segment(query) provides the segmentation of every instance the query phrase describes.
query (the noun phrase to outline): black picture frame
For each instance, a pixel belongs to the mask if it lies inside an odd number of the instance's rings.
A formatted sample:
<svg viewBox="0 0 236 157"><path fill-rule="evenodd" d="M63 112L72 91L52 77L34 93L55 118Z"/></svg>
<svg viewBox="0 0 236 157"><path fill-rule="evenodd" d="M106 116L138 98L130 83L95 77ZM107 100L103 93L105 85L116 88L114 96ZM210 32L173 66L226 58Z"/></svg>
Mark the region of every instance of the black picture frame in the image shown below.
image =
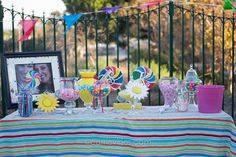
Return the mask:
<svg viewBox="0 0 236 157"><path fill-rule="evenodd" d="M34 103L40 94L46 91L55 94L55 91L60 89L60 77L64 76L62 59L61 52L59 51L47 51L41 52L35 51L37 52L24 52L8 53L4 53L2 56L2 75L3 83L2 87L4 92L2 96L4 95L6 100L7 109L11 109L16 108L18 107L17 98L17 94L19 87L19 83L21 79L22 78L26 78L21 76L23 72L22 67L30 67L27 65L31 65L30 69L31 68L39 73L41 78L39 87L38 85L38 91L32 94ZM50 88L49 85L43 82L43 80L51 81ZM47 67L48 71L43 73L43 70L39 70L44 68ZM29 69L25 70L26 71Z"/></svg>

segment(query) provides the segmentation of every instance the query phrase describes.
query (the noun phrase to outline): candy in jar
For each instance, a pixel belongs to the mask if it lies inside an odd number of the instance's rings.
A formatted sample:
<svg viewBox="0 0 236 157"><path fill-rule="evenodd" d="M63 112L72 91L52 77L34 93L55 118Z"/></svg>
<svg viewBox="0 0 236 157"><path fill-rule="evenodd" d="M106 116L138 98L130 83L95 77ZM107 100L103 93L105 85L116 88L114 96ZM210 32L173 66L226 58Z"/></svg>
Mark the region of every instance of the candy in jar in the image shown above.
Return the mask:
<svg viewBox="0 0 236 157"><path fill-rule="evenodd" d="M20 116L23 117L30 117L28 116L32 115L33 111L33 101L32 103L33 98L29 90L21 90L18 95L18 111Z"/></svg>

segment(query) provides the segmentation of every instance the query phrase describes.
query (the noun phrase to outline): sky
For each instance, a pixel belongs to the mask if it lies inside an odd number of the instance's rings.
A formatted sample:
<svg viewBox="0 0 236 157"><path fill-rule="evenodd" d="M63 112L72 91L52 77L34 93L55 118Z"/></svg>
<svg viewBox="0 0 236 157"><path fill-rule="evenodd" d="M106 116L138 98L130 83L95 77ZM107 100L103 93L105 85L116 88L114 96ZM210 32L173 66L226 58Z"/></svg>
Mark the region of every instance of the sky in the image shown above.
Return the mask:
<svg viewBox="0 0 236 157"><path fill-rule="evenodd" d="M2 5L6 8L12 9L12 3L14 6L14 10L21 12L23 7L24 9L25 14L30 14L31 16L33 9L34 11L35 16L39 16L41 17L43 16L43 12L45 12L45 16L48 17L52 11L58 11L62 12L65 10L65 6L63 2L60 0L2 0ZM9 12L4 14L4 29L10 28L11 26L11 17L9 13Z"/></svg>

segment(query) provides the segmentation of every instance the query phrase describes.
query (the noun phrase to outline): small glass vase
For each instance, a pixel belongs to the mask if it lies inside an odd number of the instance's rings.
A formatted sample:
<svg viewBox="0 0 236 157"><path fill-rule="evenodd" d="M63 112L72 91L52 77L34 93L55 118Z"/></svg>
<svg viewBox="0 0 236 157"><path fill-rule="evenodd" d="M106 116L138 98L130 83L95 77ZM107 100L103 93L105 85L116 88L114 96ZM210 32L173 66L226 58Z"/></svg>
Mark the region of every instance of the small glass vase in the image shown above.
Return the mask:
<svg viewBox="0 0 236 157"><path fill-rule="evenodd" d="M24 90L20 90L18 96L18 112L21 117L28 117L32 115L33 111L33 99L32 94L30 90L26 90L22 89Z"/></svg>
<svg viewBox="0 0 236 157"><path fill-rule="evenodd" d="M177 111L180 112L184 112L188 111L189 102L188 99L188 93L185 88L181 87L178 91L178 94L176 102Z"/></svg>
<svg viewBox="0 0 236 157"><path fill-rule="evenodd" d="M129 115L133 116L131 115L137 115L139 113L136 109L136 105L140 102L139 101L138 99L132 99L131 103L130 101L131 105L131 109L128 114Z"/></svg>
<svg viewBox="0 0 236 157"><path fill-rule="evenodd" d="M61 99L65 101L64 103L64 107L66 108L65 114L68 115L75 114L76 112L75 113L74 109L76 106L75 99L76 101L79 97L79 95L75 88L75 83L77 79L74 77L61 77L60 80L60 90L56 92L56 95Z"/></svg>
<svg viewBox="0 0 236 157"><path fill-rule="evenodd" d="M102 101L103 97L104 97L108 96L111 91L111 87L109 83L105 81L98 80L94 82L94 87L92 91L91 89L91 93L96 99L97 97L98 103L97 102L94 108L96 113L97 111L98 113L100 112L104 113Z"/></svg>
<svg viewBox="0 0 236 157"><path fill-rule="evenodd" d="M178 90L179 80L174 77L164 77L159 80L159 87L162 94L164 98L164 104L163 109L162 107L160 111L161 113L171 108L175 108L174 107L173 105L176 99Z"/></svg>

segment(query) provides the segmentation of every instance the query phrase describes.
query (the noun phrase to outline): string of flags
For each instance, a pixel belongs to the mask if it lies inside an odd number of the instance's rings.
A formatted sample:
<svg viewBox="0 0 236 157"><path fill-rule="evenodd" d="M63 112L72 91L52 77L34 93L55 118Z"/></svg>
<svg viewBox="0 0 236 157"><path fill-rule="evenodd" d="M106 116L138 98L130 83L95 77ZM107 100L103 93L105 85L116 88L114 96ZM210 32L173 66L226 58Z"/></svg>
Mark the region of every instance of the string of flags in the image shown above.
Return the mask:
<svg viewBox="0 0 236 157"><path fill-rule="evenodd" d="M157 0L153 1L142 4L138 6L130 6L126 7L120 6L106 7L95 13L105 12L107 14L112 14L113 12L117 12L119 9L124 8L124 9L131 8L137 8L143 10L147 10L154 7L159 4L166 1L170 1L168 0ZM36 19L32 19L34 20L22 20L20 21L20 25L22 26L24 33L20 38L19 41L23 41L28 40L32 32L34 27L38 20ZM63 18L67 26L67 27L64 33L66 33L80 18L84 15L90 14L95 12L86 12L88 13L83 13L67 15L63 16ZM224 0L223 10L234 10L236 9L232 2L229 0ZM188 4L196 4L193 2L187 2L179 1L175 0L178 2L180 2ZM211 5L215 6L215 4L213 4Z"/></svg>

